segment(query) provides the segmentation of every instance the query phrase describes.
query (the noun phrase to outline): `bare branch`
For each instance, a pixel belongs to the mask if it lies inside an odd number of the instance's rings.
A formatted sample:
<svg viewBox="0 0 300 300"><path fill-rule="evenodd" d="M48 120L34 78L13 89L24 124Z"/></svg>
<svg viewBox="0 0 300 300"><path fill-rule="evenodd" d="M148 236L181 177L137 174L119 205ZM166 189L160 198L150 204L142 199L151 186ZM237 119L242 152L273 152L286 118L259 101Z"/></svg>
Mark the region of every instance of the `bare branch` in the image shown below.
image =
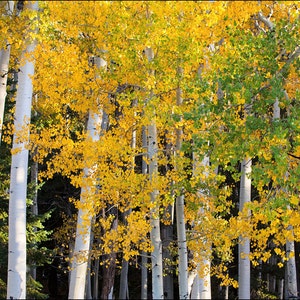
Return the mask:
<svg viewBox="0 0 300 300"><path fill-rule="evenodd" d="M260 12L258 14L258 19L262 22L271 30L273 30L275 26L273 22L271 21L270 20L270 19L266 17Z"/></svg>
<svg viewBox="0 0 300 300"><path fill-rule="evenodd" d="M279 71L279 73L281 73L292 63L299 57L300 53L300 46L298 45L292 54L289 55L289 57L282 68Z"/></svg>

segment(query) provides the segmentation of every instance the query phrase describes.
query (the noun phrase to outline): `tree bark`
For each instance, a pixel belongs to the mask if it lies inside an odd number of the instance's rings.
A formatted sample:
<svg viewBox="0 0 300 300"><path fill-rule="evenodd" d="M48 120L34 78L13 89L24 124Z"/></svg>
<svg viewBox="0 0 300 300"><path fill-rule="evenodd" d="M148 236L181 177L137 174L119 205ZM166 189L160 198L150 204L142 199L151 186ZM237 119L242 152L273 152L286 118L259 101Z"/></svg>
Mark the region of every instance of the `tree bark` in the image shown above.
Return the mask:
<svg viewBox="0 0 300 300"><path fill-rule="evenodd" d="M100 297L100 299L113 299L114 284L116 267L116 254L117 253L113 252L112 253L104 255L103 258L106 261L103 266L103 270L102 287ZM114 206L110 208L110 213L108 213L117 217L114 220L110 230L116 230L118 225L117 210Z"/></svg>
<svg viewBox="0 0 300 300"><path fill-rule="evenodd" d="M176 198L176 219L177 227L178 249L178 270L179 292L179 299L188 299L188 260L187 256L188 252L187 250L186 233L185 223L184 206L184 192L182 188L178 193L180 194ZM181 149L182 143L182 136L183 132L181 127L176 129L176 153L178 154ZM182 91L180 87L178 87L176 93L176 103L179 107L182 103ZM183 73L182 67L178 67L177 74L179 76L179 80ZM176 165L175 168L179 168Z"/></svg>
<svg viewBox="0 0 300 300"><path fill-rule="evenodd" d="M31 182L33 185L33 190L34 188L33 195L33 199L31 209L31 211L34 216L38 216L38 192L37 188L38 182L38 163L34 161L33 160L31 167ZM35 263L33 260L30 265L30 274L33 279L36 280L36 268ZM34 232L35 231L38 229L34 228Z"/></svg>
<svg viewBox="0 0 300 300"><path fill-rule="evenodd" d="M94 270L93 287L93 299L98 299L99 289L99 273L100 259L98 258L96 258L94 264Z"/></svg>
<svg viewBox="0 0 300 300"><path fill-rule="evenodd" d="M120 280L119 300L120 299L127 299L128 289L128 269L129 265L128 261L123 258L122 265ZM136 148L136 129L133 129L132 134L131 144L131 148L134 149ZM123 223L127 225L127 216L131 214L132 210L130 207L126 212L123 213ZM132 162L132 172L134 172L135 164L135 157L133 157ZM137 99L134 99L132 103L132 108L136 107L137 103ZM134 114L136 117L136 112Z"/></svg>
<svg viewBox="0 0 300 300"><path fill-rule="evenodd" d="M247 237L240 237L238 249L239 249L239 254L238 258L239 262L238 267L238 275L239 273L238 281L239 285L238 294L239 299L250 299L250 260L249 256L250 252L250 239ZM241 165L241 170L240 193L240 211L242 211L245 205L251 201L251 178L249 178L251 171L252 160L249 158L245 158ZM250 216L250 210L247 215Z"/></svg>
<svg viewBox="0 0 300 300"><path fill-rule="evenodd" d="M298 295L297 280L297 272L296 268L295 251L294 241L291 241L287 240L286 245L286 253L287 257L286 270L285 278L286 276L285 285L285 299L297 299ZM289 226L289 230L293 230L292 226Z"/></svg>
<svg viewBox="0 0 300 300"><path fill-rule="evenodd" d="M163 281L162 258L162 243L160 233L160 228L159 207L157 203L158 194L158 190L154 189L150 194L151 199L151 203L153 203L153 207L151 210L151 214L150 218L151 228L150 236L152 244L154 248L151 254L152 266L152 291L153 299L164 299L163 290ZM152 124L148 126L148 138L149 144L148 148L149 162L149 169L150 181L153 183L158 172L157 159L157 138L156 125L154 121L152 121Z"/></svg>
<svg viewBox="0 0 300 300"><path fill-rule="evenodd" d="M7 93L6 88L7 90L7 80L9 67L10 51L11 45L7 44L5 49L1 49L0 52L0 144L1 146L2 135L2 131L4 115L5 101ZM10 16L13 12L14 8L14 1L7 1L6 8L6 14Z"/></svg>
<svg viewBox="0 0 300 300"><path fill-rule="evenodd" d="M78 215L74 250L72 258L72 266L69 289L69 299L84 299L85 297L86 275L90 249L90 242L92 219L92 212L83 206L90 201L91 201L91 195L94 191L88 186L82 186L80 203L82 207L79 208ZM88 124L87 127L88 137L93 139L95 142L99 140L100 136L99 128L101 128L102 118L102 114L89 112ZM84 177L89 178L93 171L91 166L84 169Z"/></svg>
<svg viewBox="0 0 300 300"><path fill-rule="evenodd" d="M211 299L211 282L210 267L211 263L208 258L202 257L202 264L198 263L195 272L199 273L198 272L200 268L203 268L203 276L200 278L198 274L194 277L192 287L190 291L191 299ZM205 156L200 163L196 153L193 153L193 173L195 177L199 173L198 169L200 165L208 168L210 161L208 156ZM205 208L199 208L199 214L201 215ZM202 196L204 192L200 190L197 193ZM208 176L208 171L204 171L204 175ZM202 251L200 248L200 252Z"/></svg>
<svg viewBox="0 0 300 300"><path fill-rule="evenodd" d="M150 211L150 221L151 227L150 238L154 249L151 254L152 268L152 293L153 299L164 299L163 288L163 277L162 254L162 244L160 232L159 203L158 205L157 202L159 191L155 187L150 194L151 203L154 205L153 206ZM153 111L151 123L148 127L148 149L149 169L149 173L150 183L154 184L156 179L158 175L158 170L157 153L158 149L157 140L157 131L155 119L155 111ZM152 48L148 47L144 50L147 58L151 62L154 58L154 53ZM149 69L149 75L154 75L154 71ZM153 92L150 90L150 98Z"/></svg>
<svg viewBox="0 0 300 300"><path fill-rule="evenodd" d="M162 230L163 252L163 268L165 273L163 277L164 295L164 299L174 299L173 276L172 268L171 266L171 271L168 265L173 259L173 257L169 249L170 244L173 240L173 229L174 225L173 221L174 209L174 205L169 205L166 209L166 213L169 215L164 218L169 218L170 222L171 223L167 225L165 224L162 225Z"/></svg>
<svg viewBox="0 0 300 300"><path fill-rule="evenodd" d="M141 254L141 299L148 299L148 271L147 267L148 261L148 253L147 253L143 251ZM145 153L147 152L148 146L146 128L147 127L143 126L142 131L142 145ZM143 157L142 164L142 174L146 175L148 172L148 166L145 159Z"/></svg>
<svg viewBox="0 0 300 300"><path fill-rule="evenodd" d="M95 193L96 183L92 189L84 180L81 191L80 202L81 206L78 211L75 244L73 252L73 257L69 288L69 299L84 299L85 293L87 271L91 242L91 230L93 217L93 213L84 205L91 201L92 194ZM95 142L99 141L103 119L103 109L96 113L89 111L87 129L88 139L91 139ZM92 177L94 172L93 168L96 167L95 162L86 161L87 166L84 170L84 178L88 179ZM106 62L102 59L96 56L95 63L98 68L107 66Z"/></svg>
<svg viewBox="0 0 300 300"><path fill-rule="evenodd" d="M298 297L297 278L296 264L295 255L295 249L294 240L287 240L286 243L286 252L287 260L285 272L285 286L284 295L285 299L296 298ZM279 100L280 99L276 98L273 107L273 121L280 119L280 109ZM289 224L288 228L292 233L293 231L293 227ZM288 206L287 209L290 210L290 206ZM287 93L285 93L285 96L288 97ZM288 173L284 176L288 177Z"/></svg>
<svg viewBox="0 0 300 300"><path fill-rule="evenodd" d="M26 60L24 65L20 67L18 86L16 101L13 144L12 149L11 179L10 186L9 215L9 230L8 253L8 265L7 296L8 299L26 299L26 207L27 185L28 159L28 150L25 148L29 141L29 128L31 113L32 93L33 89L31 77L34 73L34 62ZM38 7L38 2L28 2L28 9L37 11ZM23 56L32 52L35 46L33 42L27 46Z"/></svg>

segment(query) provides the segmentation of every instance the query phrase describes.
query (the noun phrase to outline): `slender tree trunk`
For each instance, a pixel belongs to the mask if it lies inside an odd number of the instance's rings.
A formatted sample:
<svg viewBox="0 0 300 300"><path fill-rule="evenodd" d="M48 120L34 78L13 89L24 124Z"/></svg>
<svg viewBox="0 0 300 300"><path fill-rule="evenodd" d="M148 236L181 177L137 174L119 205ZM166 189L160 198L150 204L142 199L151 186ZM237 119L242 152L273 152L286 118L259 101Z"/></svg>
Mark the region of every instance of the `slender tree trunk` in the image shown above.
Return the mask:
<svg viewBox="0 0 300 300"><path fill-rule="evenodd" d="M238 260L239 258L238 271L239 276L238 278L239 286L238 295L239 299L250 299L250 260L249 256L250 252L250 239L247 237L240 237L239 242L239 253ZM242 211L246 203L251 202L251 178L249 178L251 171L252 160L249 158L245 158L241 165L241 170L240 193L240 211ZM248 212L249 217L251 212Z"/></svg>
<svg viewBox="0 0 300 300"><path fill-rule="evenodd" d="M227 300L229 299L229 287L227 284L225 287L225 292L224 299Z"/></svg>
<svg viewBox="0 0 300 300"><path fill-rule="evenodd" d="M148 271L147 267L148 261L147 253L146 252L142 252L141 255L141 299L146 300L144 299L148 299Z"/></svg>
<svg viewBox="0 0 300 300"><path fill-rule="evenodd" d="M86 299L93 299L92 295L91 278L91 257L89 257L87 269L86 282L86 288L85 286L86 294ZM91 245L90 248L92 247ZM92 242L92 239L91 240Z"/></svg>
<svg viewBox="0 0 300 300"><path fill-rule="evenodd" d="M5 101L7 93L6 89L7 87L7 77L9 65L10 49L10 45L7 45L7 48L0 51L0 79L0 143L1 145L2 135L2 131L4 115L5 103Z"/></svg>
<svg viewBox="0 0 300 300"><path fill-rule="evenodd" d="M188 283L189 281L189 291L190 299L201 299L200 296L200 291L199 280L198 271L199 270L195 269L189 274Z"/></svg>
<svg viewBox="0 0 300 300"><path fill-rule="evenodd" d="M151 203L155 204L151 210L151 218L150 216L151 228L152 228L150 234L151 241L154 248L151 254L152 266L152 291L153 299L164 299L163 290L163 281L162 258L162 243L160 233L160 228L159 207L157 203L158 194L158 190L154 189L150 195L151 199ZM157 137L156 126L154 121L152 121L152 124L148 126L148 138L149 144L148 148L149 162L149 169L150 181L154 182L158 172L157 159L156 157L157 153Z"/></svg>
<svg viewBox="0 0 300 300"><path fill-rule="evenodd" d="M113 299L114 285L116 266L116 254L117 253L113 252L105 255L104 254L103 259L105 262L103 268L102 288L101 290L100 299ZM111 207L110 210L109 214L115 216L115 218L111 227L110 230L116 230L118 225L117 210L115 207Z"/></svg>
<svg viewBox="0 0 300 300"><path fill-rule="evenodd" d="M297 280L296 262L295 257L295 250L294 241L288 240L286 242L286 250L287 260L285 272L285 288L284 295L285 299L296 298L297 298L298 295ZM280 118L280 109L279 100L280 99L276 98L273 107L273 120L279 120ZM293 228L291 225L287 228L292 232L293 232ZM287 93L285 93L285 96L288 97ZM290 209L289 205L286 209ZM285 177L288 177L287 173Z"/></svg>
<svg viewBox="0 0 300 300"><path fill-rule="evenodd" d="M86 279L86 285L85 289L86 293L86 299L93 299L92 292L92 259L90 255L89 254L88 261ZM93 231L91 229L90 244L90 249L92 249L93 245L94 235ZM92 220L92 226L91 226L92 228L95 222L95 217L93 217Z"/></svg>
<svg viewBox="0 0 300 300"><path fill-rule="evenodd" d="M120 299L127 299L128 289L128 269L129 265L128 261L123 258L122 265L120 280L119 300ZM134 128L132 132L131 148L134 149L136 148L136 131ZM123 213L123 220L124 224L127 224L127 216L131 214L132 210L131 207L129 210ZM132 172L134 172L135 166L135 157L133 157L132 164ZM133 108L137 106L137 100L134 99L132 103ZM136 116L136 113L133 114Z"/></svg>
<svg viewBox="0 0 300 300"><path fill-rule="evenodd" d="M7 93L6 89L7 87L7 80L9 65L10 54L10 50L11 46L7 44L5 49L0 50L0 143L1 145L2 134L2 130L4 115L5 101ZM13 12L14 8L14 1L7 1L6 8L6 14L10 16Z"/></svg>
<svg viewBox="0 0 300 300"><path fill-rule="evenodd" d="M184 206L184 199L183 188L179 192L180 194L176 198L176 217L177 227L178 249L178 269L179 291L179 299L188 299L188 260L187 256L188 252L187 250L186 233L185 223ZM176 128L176 154L181 150L182 140L182 135L183 133L182 128ZM178 107L182 104L182 91L180 87L178 87L176 93L176 103ZM178 76L181 77L184 72L180 66L177 71Z"/></svg>
<svg viewBox="0 0 300 300"><path fill-rule="evenodd" d="M165 224L162 225L162 230L163 252L163 267L165 274L163 278L164 292L164 299L174 299L173 277L172 266L170 271L169 269L171 268L167 264L173 260L172 254L170 252L169 247L172 240L173 242L173 225L174 205L169 205L166 209L166 213L169 215L164 218L169 218L170 222L171 223L167 225Z"/></svg>
<svg viewBox="0 0 300 300"><path fill-rule="evenodd" d="M192 288L190 291L191 299L211 299L211 280L210 267L211 263L209 258L203 257L201 258L202 264L198 263L195 271L198 273L199 269L203 269L202 275L204 276L200 277L197 273L193 280ZM200 166L207 168L209 167L210 159L206 155L200 163L198 157L195 152L193 155L193 173L195 177L199 174L198 170ZM201 215L204 211L205 208L199 208L199 214ZM199 196L202 195L204 196L204 191L200 190L198 192ZM208 171L204 171L205 176L208 176ZM199 252L204 252L201 248Z"/></svg>
<svg viewBox="0 0 300 300"><path fill-rule="evenodd" d="M96 191L96 184L93 184L93 190L89 183L91 178L92 178L95 166L96 166L95 162L86 161L87 166L84 170L84 179L81 191L80 202L81 207L79 207L77 221L75 244L74 246L72 266L69 287L69 299L84 299L85 295L86 280L87 274L87 269L89 261L89 256L91 244L91 230L93 217L93 213L84 205L92 200L91 197ZM88 139L91 139L95 142L99 141L101 132L101 128L103 121L103 109L96 113L89 111L87 130ZM97 68L105 68L108 63L99 57L95 57L94 62ZM94 178L93 181L98 180Z"/></svg>
<svg viewBox="0 0 300 300"><path fill-rule="evenodd" d="M188 291L191 299L211 299L211 278L210 267L211 263L208 258L203 257L201 258L202 264L197 263L196 269L192 270L189 275L188 282L189 280L189 289ZM193 176L199 176L199 167L201 166L205 168L209 168L210 161L209 156L204 156L203 160L199 161L198 155L193 151ZM202 79L203 66L200 66L197 71L197 74L200 80ZM201 273L204 275L201 278L198 273L201 267L205 271ZM197 194L204 196L202 190L198 190ZM204 208L199 208L199 214L203 214ZM206 169L204 172L205 176L208 176L208 172ZM201 248L199 252L204 252ZM218 99L222 96L218 95Z"/></svg>
<svg viewBox="0 0 300 300"><path fill-rule="evenodd" d="M127 261L123 259L122 264L120 279L120 286L119 295L119 299L127 299L128 281L128 261Z"/></svg>
<svg viewBox="0 0 300 300"><path fill-rule="evenodd" d="M153 299L164 299L163 283L162 244L160 230L159 205L157 203L159 192L156 188L154 188L150 194L151 204L152 202L153 206L150 212L150 219L151 229L150 236L153 247L154 248L151 254L152 268L152 293ZM158 170L157 153L158 149L157 140L157 132L155 118L155 113L153 110L151 123L148 127L148 148L149 170L149 176L151 184L155 184L155 181L158 175ZM152 61L154 57L154 53L152 48L148 47L144 50L148 60L148 61ZM154 76L154 71L150 70L148 74ZM150 91L150 98L152 95L152 91Z"/></svg>
<svg viewBox="0 0 300 300"><path fill-rule="evenodd" d="M148 253L147 253L143 251L141 254L141 299L148 299L148 270L147 266L148 262ZM147 152L148 146L146 128L147 127L143 126L142 131L142 145L145 153ZM148 172L148 166L145 159L143 157L142 164L142 174L146 175Z"/></svg>
<svg viewBox="0 0 300 300"><path fill-rule="evenodd" d="M31 167L31 182L33 185L34 190L33 193L33 200L31 208L32 213L34 216L38 216L38 194L37 190L38 180L38 163L34 161L33 160ZM35 261L32 261L30 265L30 274L35 281L36 279L36 270ZM38 229L34 228L34 232L35 231Z"/></svg>
<svg viewBox="0 0 300 300"><path fill-rule="evenodd" d="M273 255L268 259L268 263L270 266L271 271L267 273L267 285L266 289L271 293L275 293L276 291L276 275L273 274L272 269L276 267L277 263L277 258ZM274 248L274 244L272 243L271 242L271 247Z"/></svg>
<svg viewBox="0 0 300 300"><path fill-rule="evenodd" d="M176 198L176 216L177 224L178 246L178 259L179 257L178 266L178 270L179 290L179 299L188 299L188 281L187 256L186 233L185 229L184 206L184 197L185 196L181 195Z"/></svg>
<svg viewBox="0 0 300 300"><path fill-rule="evenodd" d="M93 287L93 299L98 299L99 287L99 270L100 262L99 258L96 258L94 264L94 270Z"/></svg>
<svg viewBox="0 0 300 300"><path fill-rule="evenodd" d="M83 205L79 209L78 214L76 234L73 256L72 266L69 289L69 299L85 299L85 292L87 268L89 258L91 229L92 219L92 212L83 206L90 201L92 195L95 191L88 186L82 186L80 204ZM87 127L88 137L93 139L94 142L99 141L100 135L99 129L101 128L102 118L102 114L89 112L88 124ZM84 177L88 179L92 174L93 171L91 166L84 169Z"/></svg>
<svg viewBox="0 0 300 300"><path fill-rule="evenodd" d="M164 274L163 278L164 294L164 299L174 299L174 269L171 263L174 259L174 255L172 253L171 247L174 240L174 219L175 201L169 204L165 209L163 219L168 220L168 224L162 224L162 230L161 228L163 247L163 266ZM173 146L171 143L166 143L165 147L166 151L165 155L167 160L171 159L174 154L172 150ZM170 167L169 163L166 163L164 173L160 174L163 176L169 171ZM171 198L175 199L172 189L173 182L170 182L171 188Z"/></svg>
<svg viewBox="0 0 300 300"><path fill-rule="evenodd" d="M28 151L25 146L29 141L29 127L31 115L32 92L33 90L31 77L34 73L34 62L26 60L24 65L20 67L17 96L16 97L16 103L14 127L14 133L12 151L11 177L10 188L9 213L9 230L8 253L8 268L7 299L26 299L26 207L27 185L28 157ZM29 2L28 9L37 11L38 7L37 2ZM26 49L24 54L29 54L35 49L33 41Z"/></svg>
<svg viewBox="0 0 300 300"><path fill-rule="evenodd" d="M204 257L202 263L203 271L204 269L203 275L199 280L200 295L200 299L211 299L211 272L210 274L211 263L210 259ZM205 156L202 161L201 165L207 168L209 168L210 161L209 156ZM204 171L205 175L208 176L208 171ZM215 170L215 174L217 174L218 170ZM200 191L201 194L204 191ZM208 248L211 248L211 244L210 247Z"/></svg>
<svg viewBox="0 0 300 300"><path fill-rule="evenodd" d="M288 260L286 266L286 271L285 278L286 276L285 284L286 282L285 289L285 299L289 299L294 298L292 299L297 299L298 295L297 282L297 273L296 269L295 252L294 241L287 241L286 244L286 253ZM292 226L289 226L289 230L293 230Z"/></svg>
<svg viewBox="0 0 300 300"><path fill-rule="evenodd" d="M278 297L280 300L284 299L284 280L283 278L279 278L278 281Z"/></svg>
<svg viewBox="0 0 300 300"><path fill-rule="evenodd" d="M199 278L200 300L201 299L211 299L211 288L210 271L211 263L209 259L205 259L203 262L204 274L202 278Z"/></svg>

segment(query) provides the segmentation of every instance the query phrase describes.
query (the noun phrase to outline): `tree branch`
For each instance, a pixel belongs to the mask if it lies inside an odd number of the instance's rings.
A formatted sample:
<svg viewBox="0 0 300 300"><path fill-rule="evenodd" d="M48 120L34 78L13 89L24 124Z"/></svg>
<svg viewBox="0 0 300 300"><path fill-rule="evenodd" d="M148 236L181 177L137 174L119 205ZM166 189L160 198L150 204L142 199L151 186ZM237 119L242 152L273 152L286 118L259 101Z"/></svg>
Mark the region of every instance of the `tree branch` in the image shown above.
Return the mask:
<svg viewBox="0 0 300 300"><path fill-rule="evenodd" d="M292 154L291 153L287 153L288 155L296 159L299 159L300 161L300 157Z"/></svg>
<svg viewBox="0 0 300 300"><path fill-rule="evenodd" d="M258 14L258 19L262 22L271 30L273 30L275 26L273 22L271 21L270 20L270 19L265 17L260 11Z"/></svg>
<svg viewBox="0 0 300 300"><path fill-rule="evenodd" d="M300 47L299 44L291 55L289 55L289 57L282 68L279 71L279 73L281 73L293 62L299 57L300 53Z"/></svg>

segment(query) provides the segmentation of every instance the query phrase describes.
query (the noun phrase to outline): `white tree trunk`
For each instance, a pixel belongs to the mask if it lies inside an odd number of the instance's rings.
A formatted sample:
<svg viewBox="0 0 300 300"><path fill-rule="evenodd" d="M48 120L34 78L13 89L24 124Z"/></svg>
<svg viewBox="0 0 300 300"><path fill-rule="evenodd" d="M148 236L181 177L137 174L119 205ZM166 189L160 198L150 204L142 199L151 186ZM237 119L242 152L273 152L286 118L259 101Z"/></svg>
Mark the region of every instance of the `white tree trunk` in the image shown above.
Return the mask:
<svg viewBox="0 0 300 300"><path fill-rule="evenodd" d="M280 300L284 299L284 279L280 278L279 280L278 278L278 297Z"/></svg>
<svg viewBox="0 0 300 300"><path fill-rule="evenodd" d="M1 143L2 134L2 130L4 115L5 101L7 93L6 91L7 85L7 78L9 66L10 50L11 46L8 44L5 49L0 50L0 145ZM10 16L13 12L14 8L14 1L7 1L6 8L6 14Z"/></svg>
<svg viewBox="0 0 300 300"><path fill-rule="evenodd" d="M211 299L211 274L210 272L211 262L208 258L204 258L202 262L202 267L204 271L203 276L199 278L200 298L201 299ZM210 162L209 156L205 156L202 161L201 165L207 168L209 168ZM208 176L208 171L204 171L205 175ZM204 193L201 190L200 193ZM217 173L217 171L214 172Z"/></svg>
<svg viewBox="0 0 300 300"><path fill-rule="evenodd" d="M200 299L211 299L211 285L210 270L211 264L210 260L206 259L203 262L204 274L202 278L199 278L200 297Z"/></svg>
<svg viewBox="0 0 300 300"><path fill-rule="evenodd" d="M120 279L119 300L120 299L129 299L127 298L128 284L128 265L129 267L128 261L127 261L123 259L122 263Z"/></svg>
<svg viewBox="0 0 300 300"><path fill-rule="evenodd" d="M200 268L204 271L202 272L203 276L199 277L198 273L193 279L192 287L189 290L191 300L192 299L211 299L211 278L210 269L211 263L208 258L202 257L201 259L202 263L201 266L198 262L196 270L197 274L199 270ZM200 163L196 153L193 153L193 175L195 176L199 175L199 167L201 166L207 168L209 167L210 161L209 156L205 156ZM204 196L204 191L199 189L198 194L199 196L202 195ZM200 216L203 213L205 208L200 208L199 212ZM208 172L206 169L204 172L205 176L208 176ZM192 273L190 276L194 275ZM202 252L202 249L199 250Z"/></svg>
<svg viewBox="0 0 300 300"><path fill-rule="evenodd" d="M184 199L183 190L181 190L176 198L176 220L177 228L178 250L178 270L179 292L179 299L188 299L188 256L186 236L185 220L184 209ZM183 133L182 128L176 128L176 151L175 156L181 150L182 142L182 135ZM182 103L182 91L180 87L178 87L176 93L176 103L179 107ZM184 72L180 66L177 71L178 76L181 77ZM177 166L174 167L177 168Z"/></svg>
<svg viewBox="0 0 300 300"><path fill-rule="evenodd" d="M155 189L150 193L151 201L155 206L151 209L151 218L150 216L151 229L150 236L152 244L154 248L151 254L152 268L152 291L153 299L164 299L163 286L163 279L162 256L162 245L160 233L160 229L159 206L155 203L157 203L158 194L160 193ZM148 126L148 154L150 163L149 164L149 169L150 181L154 182L156 177L158 173L157 156L157 138L156 125L154 120L151 125Z"/></svg>
<svg viewBox="0 0 300 300"><path fill-rule="evenodd" d="M14 128L15 130L13 139L10 189L9 214L9 231L8 254L8 266L7 299L26 299L26 207L27 185L28 157L28 151L25 146L29 141L29 127L31 114L32 93L33 89L31 77L34 73L34 62L26 60L24 65L20 67L18 86L16 101ZM30 2L27 9L37 10L38 6L37 2ZM34 42L26 47L25 54L31 53L34 49Z"/></svg>
<svg viewBox="0 0 300 300"><path fill-rule="evenodd" d="M211 299L211 294L210 273L210 261L208 260L204 260L202 266L204 269L204 273L203 277L199 277L198 273L194 278L192 285L189 291L190 297L190 299ZM198 272L197 270L194 271Z"/></svg>
<svg viewBox="0 0 300 300"><path fill-rule="evenodd" d="M146 252L142 252L141 255L142 256L141 259L141 299L145 300L148 299L148 272L147 268L148 260L147 254Z"/></svg>
<svg viewBox="0 0 300 300"><path fill-rule="evenodd" d="M189 284L189 291L190 299L201 299L200 296L200 288L199 284L200 282L198 274L197 275L198 271L197 269L194 269L189 276L188 280Z"/></svg>
<svg viewBox="0 0 300 300"><path fill-rule="evenodd" d="M10 45L7 45L7 48L0 51L0 145L1 143L2 135L2 131L4 115L5 101L7 93L6 89L7 87L7 76L9 64L10 50Z"/></svg>
<svg viewBox="0 0 300 300"><path fill-rule="evenodd" d="M177 222L178 256L178 269L179 291L179 299L188 299L188 260L187 255L188 255L186 239L185 219L184 214L184 197L185 196L181 195L176 198L176 218Z"/></svg>
<svg viewBox="0 0 300 300"><path fill-rule="evenodd" d="M174 285L173 275L168 269L168 265L170 261L172 261L173 257L170 251L170 246L173 239L174 224L173 220L174 212L174 205L168 205L168 206L165 210L166 215L165 218L167 218L170 222L170 224L166 225L165 223L162 228L162 239L164 247L163 248L163 269L167 271L163 277L164 293L164 299L174 299L174 289L173 285Z"/></svg>
<svg viewBox="0 0 300 300"><path fill-rule="evenodd" d="M151 230L150 234L151 242L153 246L153 250L151 254L152 272L152 293L153 299L164 299L163 284L163 275L162 252L162 244L160 232L160 227L159 206L157 202L159 192L155 187L150 194L151 203L153 203L153 207L150 212L150 218ZM153 110L152 115L152 120L150 125L148 125L148 148L149 170L149 174L150 182L155 184L156 177L158 176L158 170L157 153L158 149L157 140L157 132L155 120L155 113ZM144 50L147 58L149 62L154 59L154 53L152 48L148 47ZM149 69L149 75L154 75L154 71ZM150 98L153 92L150 90Z"/></svg>
<svg viewBox="0 0 300 300"><path fill-rule="evenodd" d="M148 260L147 253L143 251L141 254L141 281L141 299L144 299L142 300L148 299L147 294L148 296L148 272L147 268ZM142 145L145 153L147 152L148 146L146 128L147 127L143 126L142 131ZM142 174L144 174L144 175L148 173L148 166L145 159L143 157L142 164Z"/></svg>
<svg viewBox="0 0 300 300"><path fill-rule="evenodd" d="M289 299L293 298L296 299L298 295L297 282L297 274L296 267L295 252L294 241L289 241L289 239L286 243L286 253L288 260L286 265L286 269L285 292L285 299ZM293 230L292 226L289 226L289 230Z"/></svg>
<svg viewBox="0 0 300 300"><path fill-rule="evenodd" d="M293 298L297 298L298 295L297 280L296 262L295 257L295 250L294 241L288 240L286 242L286 250L287 260L285 272L285 288L284 295L285 299ZM279 100L280 99L276 98L273 107L273 121L280 119L280 109ZM293 231L293 227L291 225L287 228L292 232ZM288 96L286 92L285 91L285 95L288 99ZM290 209L289 205L286 209ZM288 177L288 174L286 174L286 177Z"/></svg>
<svg viewBox="0 0 300 300"><path fill-rule="evenodd" d="M94 190L91 190L89 186L85 187L82 187L81 191L80 204L83 206L78 211L76 234L74 250L72 258L73 259L71 273L69 289L69 299L85 299L85 294L86 278L88 261L90 249L90 242L92 218L92 213L86 208L84 208L84 204L92 200L90 197ZM99 129L101 128L102 118L102 114L89 112L89 115L87 127L88 136L94 140L95 142L99 140L100 134ZM93 169L91 168L84 168L84 177L87 178L92 175Z"/></svg>
<svg viewBox="0 0 300 300"><path fill-rule="evenodd" d="M298 295L297 280L296 262L295 257L295 250L294 241L288 240L286 242L286 250L287 260L285 272L285 288L284 295L285 299L293 298L297 298ZM280 119L280 107L278 98L276 98L276 99L273 106L273 120L277 120ZM291 225L287 228L292 232L293 231L293 227ZM288 97L287 93L285 93L285 96ZM289 205L286 209L290 209ZM288 177L288 174L286 174L286 177Z"/></svg>
<svg viewBox="0 0 300 300"><path fill-rule="evenodd" d="M239 285L238 294L239 299L250 299L250 260L249 256L250 252L250 239L246 237L240 237L239 242L239 253L238 260L239 258L238 269L238 281ZM251 171L252 160L249 158L245 158L241 165L241 170L240 193L240 200L239 206L241 212L246 204L251 201L251 178L249 178ZM250 210L247 214L250 215Z"/></svg>
<svg viewBox="0 0 300 300"><path fill-rule="evenodd" d="M87 269L89 258L91 239L91 231L93 215L84 205L92 200L90 197L95 191L95 186L92 190L90 186L83 186L81 190L80 203L81 206L78 211L76 234L72 260L73 258L72 265L69 288L69 299L85 299L85 293ZM99 142L102 122L103 111L102 110L96 113L89 111L89 114L87 126L87 130L88 138L91 138L95 142ZM94 166L88 161L89 167L84 169L84 178L89 178L97 167L95 164ZM102 59L96 56L95 63L98 68L102 67L106 67L106 62Z"/></svg>

